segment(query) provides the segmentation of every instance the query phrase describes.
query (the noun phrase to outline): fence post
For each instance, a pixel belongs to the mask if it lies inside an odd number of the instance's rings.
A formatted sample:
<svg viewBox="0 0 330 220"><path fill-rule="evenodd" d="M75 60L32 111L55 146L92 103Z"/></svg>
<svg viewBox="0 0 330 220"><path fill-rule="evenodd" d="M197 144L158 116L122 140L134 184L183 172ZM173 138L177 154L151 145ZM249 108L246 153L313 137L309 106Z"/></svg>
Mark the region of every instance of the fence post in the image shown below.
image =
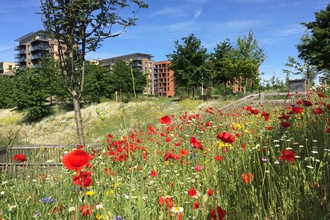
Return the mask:
<svg viewBox="0 0 330 220"><path fill-rule="evenodd" d="M265 93L260 93L260 100L259 104L261 104L261 106L264 102Z"/></svg>

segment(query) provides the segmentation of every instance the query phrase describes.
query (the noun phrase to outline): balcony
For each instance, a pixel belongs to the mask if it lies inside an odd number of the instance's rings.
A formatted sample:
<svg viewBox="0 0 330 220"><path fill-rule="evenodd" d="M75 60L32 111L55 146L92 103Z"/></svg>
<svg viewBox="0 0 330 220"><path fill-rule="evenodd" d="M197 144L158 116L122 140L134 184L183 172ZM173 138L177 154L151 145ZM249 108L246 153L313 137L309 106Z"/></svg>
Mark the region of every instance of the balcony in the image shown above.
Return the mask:
<svg viewBox="0 0 330 220"><path fill-rule="evenodd" d="M132 66L133 68L138 67L142 67L142 63L138 61L136 61L132 63Z"/></svg>
<svg viewBox="0 0 330 220"><path fill-rule="evenodd" d="M32 55L31 60L39 59L40 58L45 57L48 55L43 53L40 53Z"/></svg>
<svg viewBox="0 0 330 220"><path fill-rule="evenodd" d="M42 50L47 51L50 49L49 46L43 45L36 45L38 46L33 46L30 51Z"/></svg>
<svg viewBox="0 0 330 220"><path fill-rule="evenodd" d="M25 54L26 51L25 48L19 49L16 48L17 55L18 54Z"/></svg>
<svg viewBox="0 0 330 220"><path fill-rule="evenodd" d="M16 62L25 62L26 57L25 59L25 57L21 57L21 58L16 59Z"/></svg>

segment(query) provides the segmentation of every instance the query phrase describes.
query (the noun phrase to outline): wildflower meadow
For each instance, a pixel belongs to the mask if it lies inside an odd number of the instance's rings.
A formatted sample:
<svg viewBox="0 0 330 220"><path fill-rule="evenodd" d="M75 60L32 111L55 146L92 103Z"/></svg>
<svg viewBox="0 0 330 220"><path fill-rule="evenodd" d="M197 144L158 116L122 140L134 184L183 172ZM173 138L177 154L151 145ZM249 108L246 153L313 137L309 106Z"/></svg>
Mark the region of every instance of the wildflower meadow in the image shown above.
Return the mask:
<svg viewBox="0 0 330 220"><path fill-rule="evenodd" d="M125 135L117 136L111 132L102 130L103 139L100 147L77 146L73 151L63 152L61 168L34 175L24 172L13 178L8 172L2 172L0 179L0 220L25 219L87 219L136 220L140 219L161 220L166 219L181 220L188 219L205 220L258 219L263 220L330 219L329 189L330 117L330 93L324 85L308 91L302 98L293 93L287 95L292 102L275 106L271 105L250 105L240 106L228 112L223 112L217 107L211 106L206 103L198 111L174 112L157 117L157 121L138 129L128 129ZM14 156L15 164L23 163L27 164L40 163L35 157L21 154ZM149 115L143 115L144 111L140 111L140 120L148 119Z"/></svg>

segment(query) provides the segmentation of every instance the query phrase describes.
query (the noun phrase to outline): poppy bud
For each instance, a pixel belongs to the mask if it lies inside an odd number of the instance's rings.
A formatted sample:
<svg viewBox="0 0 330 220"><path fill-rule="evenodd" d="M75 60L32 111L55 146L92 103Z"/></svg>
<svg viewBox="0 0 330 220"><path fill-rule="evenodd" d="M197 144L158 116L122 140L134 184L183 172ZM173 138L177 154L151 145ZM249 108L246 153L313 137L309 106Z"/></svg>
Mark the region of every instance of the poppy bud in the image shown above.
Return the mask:
<svg viewBox="0 0 330 220"><path fill-rule="evenodd" d="M100 109L98 108L95 110L97 114L100 114Z"/></svg>
<svg viewBox="0 0 330 220"><path fill-rule="evenodd" d="M205 206L208 201L209 196L206 192L202 197L202 205Z"/></svg>
<svg viewBox="0 0 330 220"><path fill-rule="evenodd" d="M104 120L105 119L105 115L103 114L102 114L99 116L101 120Z"/></svg>

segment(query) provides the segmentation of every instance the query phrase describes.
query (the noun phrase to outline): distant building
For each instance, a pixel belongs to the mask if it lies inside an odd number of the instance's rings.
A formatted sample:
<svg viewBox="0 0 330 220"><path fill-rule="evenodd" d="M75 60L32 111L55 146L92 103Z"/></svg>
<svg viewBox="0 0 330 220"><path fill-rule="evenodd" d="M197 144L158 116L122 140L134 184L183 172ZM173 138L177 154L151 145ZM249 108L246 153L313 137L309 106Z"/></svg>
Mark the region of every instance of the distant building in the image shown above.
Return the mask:
<svg viewBox="0 0 330 220"><path fill-rule="evenodd" d="M36 32L32 32L21 37L15 40L15 58L16 66L23 67L27 66L28 67L39 67L40 58L48 56L57 60L59 59L59 46L57 41L52 39L47 31L40 30Z"/></svg>
<svg viewBox="0 0 330 220"><path fill-rule="evenodd" d="M10 76L14 75L13 70L14 66L15 68L15 63L13 62L0 62L0 75L3 75Z"/></svg>
<svg viewBox="0 0 330 220"><path fill-rule="evenodd" d="M140 71L145 75L147 75L148 79L148 84L144 92L144 94L155 95L155 72L154 65L153 56L149 54L139 53L134 53L105 59L101 59L97 60L99 64L99 65L104 67L109 68L109 72L111 70L111 66L115 64L116 61L120 59L126 63L128 66L130 63L130 59L132 59L132 67Z"/></svg>
<svg viewBox="0 0 330 220"><path fill-rule="evenodd" d="M155 63L155 73L156 71L155 78L156 83L155 86L157 95L164 97L173 97L175 94L174 74L174 70L169 70L170 63L171 62L167 60L165 61L160 61Z"/></svg>

